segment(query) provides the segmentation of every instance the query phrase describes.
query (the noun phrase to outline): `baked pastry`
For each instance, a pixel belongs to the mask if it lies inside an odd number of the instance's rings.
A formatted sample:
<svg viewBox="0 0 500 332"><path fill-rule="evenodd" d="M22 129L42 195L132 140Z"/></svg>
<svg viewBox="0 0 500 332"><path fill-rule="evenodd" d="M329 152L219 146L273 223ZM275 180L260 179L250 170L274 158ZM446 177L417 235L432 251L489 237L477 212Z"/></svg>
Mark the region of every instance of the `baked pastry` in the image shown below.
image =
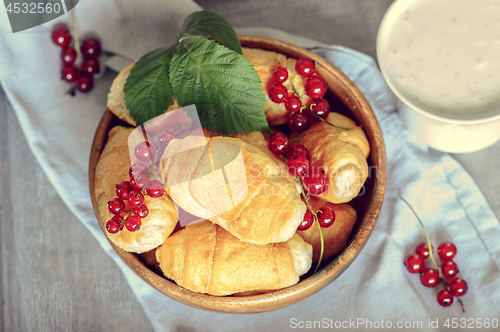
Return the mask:
<svg viewBox="0 0 500 332"><path fill-rule="evenodd" d="M357 196L368 176L368 165L366 159L369 155L370 149L369 143L363 130L350 119L338 113L333 112L328 115L326 120L330 123L340 127L349 128L348 130L332 126L324 122L318 122L314 124L302 134L294 133L292 137L301 137L299 143L303 145L309 150L310 156L310 161L312 168L323 169L327 175L328 181L328 186L325 192L317 196L317 197L336 204L348 202Z"/></svg>
<svg viewBox="0 0 500 332"><path fill-rule="evenodd" d="M314 211L318 211L321 207L326 206L330 207L335 212L335 222L329 227L325 228L321 228L324 240L324 247L323 260L328 261L341 251L346 245L356 220L357 216L356 210L348 204L334 204L311 197L309 201ZM316 262L319 260L321 248L321 241L316 222L314 222L310 228L304 231L297 231L298 234L308 243L312 245L313 249L313 261Z"/></svg>
<svg viewBox="0 0 500 332"><path fill-rule="evenodd" d="M252 63L261 80L266 100L264 104L267 121L271 125L280 125L286 123L289 113L286 109L283 103L277 104L269 99L268 92L274 82L272 75L275 68L280 66L286 68L288 72L288 80L283 83L286 88L291 91L295 90L299 96L305 95L304 80L295 70L296 59L288 58L284 55L279 53L252 48L248 48L242 47L243 56Z"/></svg>
<svg viewBox="0 0 500 332"><path fill-rule="evenodd" d="M190 225L170 236L156 252L156 256L162 270L166 277L173 280L179 285L191 291L219 296L230 295L235 293L259 290L275 290L290 286L298 282L300 275L304 274L310 269L311 263L312 247L296 234L286 242L266 245L255 245L241 241L222 228L208 221Z"/></svg>
<svg viewBox="0 0 500 332"><path fill-rule="evenodd" d="M295 177L288 172L286 167L286 163L282 157L275 154L269 150L269 145L268 140L270 135L266 133L256 131L246 134L228 135L228 137L238 138L245 142L254 146L258 148L262 151L268 156L281 168L283 177L285 177L291 183L296 187L298 187ZM204 130L204 135L207 137L214 137L220 135Z"/></svg>
<svg viewBox="0 0 500 332"><path fill-rule="evenodd" d="M106 221L111 219L113 215L108 209L108 202L116 197L116 190L115 185L130 179L128 172L131 165L128 142L133 129L120 126L116 126L109 131L108 137L108 141L101 155L97 165L95 173L94 194L98 205L99 219L104 229ZM173 202L168 196L164 195L158 198L151 198L145 194L145 203L149 209L149 215L141 220L142 223L140 229L133 232L128 231L125 227L120 231L115 234L105 232L109 239L117 246L126 251L138 253L142 253L157 247L162 244L165 240L173 231L176 225L178 218L175 206Z"/></svg>
<svg viewBox="0 0 500 332"><path fill-rule="evenodd" d="M280 65L288 69L289 79L282 84L291 91L294 87L299 95L304 95L304 82L302 77L298 75L295 69L296 60L292 58L287 58L285 55L274 52L257 49L252 49L243 47L243 56L253 64L263 83L262 84L266 100L264 104L266 117L270 125L278 125L286 123L288 115L283 103L277 105L269 99L267 91L273 83L272 74L273 69ZM107 108L119 118L136 127L136 125L127 108L124 99L124 94L123 89L127 79L135 63L133 62L120 72L113 82L108 97ZM174 97L166 112L179 108L176 98Z"/></svg>
<svg viewBox="0 0 500 332"><path fill-rule="evenodd" d="M127 79L135 63L134 61L121 71L114 80L111 87L107 97L107 108L119 118L124 121L136 127L136 123L130 115L130 111L127 109L124 98L124 87ZM166 111L173 110L179 108L175 96Z"/></svg>
<svg viewBox="0 0 500 332"><path fill-rule="evenodd" d="M161 164L162 174L169 194L176 203L189 213L216 223L241 240L249 243L262 245L268 243L283 242L291 238L302 221L306 208L296 189L282 174L282 169L260 149L237 138L217 137L189 136L181 140L173 140L166 149Z"/></svg>

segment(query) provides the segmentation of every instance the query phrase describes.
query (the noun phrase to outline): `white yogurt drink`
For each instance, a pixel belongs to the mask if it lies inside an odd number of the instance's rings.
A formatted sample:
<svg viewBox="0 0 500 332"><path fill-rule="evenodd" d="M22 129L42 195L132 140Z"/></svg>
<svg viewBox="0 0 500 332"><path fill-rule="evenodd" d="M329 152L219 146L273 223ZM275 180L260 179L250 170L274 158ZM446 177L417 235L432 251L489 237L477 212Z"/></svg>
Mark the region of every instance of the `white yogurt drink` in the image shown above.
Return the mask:
<svg viewBox="0 0 500 332"><path fill-rule="evenodd" d="M377 43L377 54L380 68L392 90L410 107L424 111L438 117L457 120L477 120L489 118L500 113L500 0L396 0L385 16L379 32Z"/></svg>

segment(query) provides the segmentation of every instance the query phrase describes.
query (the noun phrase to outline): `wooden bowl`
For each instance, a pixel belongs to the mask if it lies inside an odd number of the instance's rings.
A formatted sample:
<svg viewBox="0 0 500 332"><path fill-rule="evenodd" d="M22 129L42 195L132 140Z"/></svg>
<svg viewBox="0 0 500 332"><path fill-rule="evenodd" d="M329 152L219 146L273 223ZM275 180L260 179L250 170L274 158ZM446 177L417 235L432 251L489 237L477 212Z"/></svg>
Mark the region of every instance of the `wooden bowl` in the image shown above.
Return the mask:
<svg viewBox="0 0 500 332"><path fill-rule="evenodd" d="M182 303L201 309L218 312L231 313L257 313L279 309L298 302L316 293L331 283L352 263L368 240L380 211L385 192L387 171L385 148L382 133L376 118L368 103L354 84L338 69L321 57L303 48L281 41L268 38L249 36L239 36L242 46L279 52L293 58L308 57L316 61L316 71L328 82L330 90L326 96L334 110L346 115L362 126L370 143L371 151L368 161L371 171L362 194L349 203L358 211L358 219L353 229L348 244L343 251L332 260L322 264L322 268L316 274L303 276L300 282L290 287L264 294L240 297L218 297L189 291L169 280L144 263L139 255L123 251L110 242L118 254L133 271L149 284L164 294ZM97 203L93 194L96 165L107 140L108 131L117 124L126 125L108 110L106 110L96 131L90 156L89 175L90 191L94 209L98 217Z"/></svg>

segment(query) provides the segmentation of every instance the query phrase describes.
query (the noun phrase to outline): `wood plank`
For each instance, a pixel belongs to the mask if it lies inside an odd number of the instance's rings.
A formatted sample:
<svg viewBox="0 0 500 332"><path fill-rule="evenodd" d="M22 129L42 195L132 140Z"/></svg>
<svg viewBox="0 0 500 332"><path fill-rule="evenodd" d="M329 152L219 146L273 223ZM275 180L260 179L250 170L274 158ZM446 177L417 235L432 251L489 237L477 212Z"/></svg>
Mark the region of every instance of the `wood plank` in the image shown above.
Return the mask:
<svg viewBox="0 0 500 332"><path fill-rule="evenodd" d="M152 327L118 267L103 251L99 244L64 204L46 177L30 151L12 109L1 90L0 95L0 154L0 225L2 260L2 297L4 301L1 331L53 331L57 330L90 331L153 331Z"/></svg>

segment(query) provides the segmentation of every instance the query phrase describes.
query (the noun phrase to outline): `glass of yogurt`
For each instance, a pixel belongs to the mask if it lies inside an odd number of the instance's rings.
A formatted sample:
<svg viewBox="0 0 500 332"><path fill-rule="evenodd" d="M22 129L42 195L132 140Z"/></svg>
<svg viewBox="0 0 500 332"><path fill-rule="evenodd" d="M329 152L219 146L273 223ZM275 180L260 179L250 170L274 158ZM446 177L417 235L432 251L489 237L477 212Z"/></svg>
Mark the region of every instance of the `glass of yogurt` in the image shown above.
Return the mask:
<svg viewBox="0 0 500 332"><path fill-rule="evenodd" d="M500 0L395 0L383 18L377 37L377 57L382 74L390 87L400 100L399 107L400 114L407 127L429 146L448 152L471 152L487 147L500 139Z"/></svg>

